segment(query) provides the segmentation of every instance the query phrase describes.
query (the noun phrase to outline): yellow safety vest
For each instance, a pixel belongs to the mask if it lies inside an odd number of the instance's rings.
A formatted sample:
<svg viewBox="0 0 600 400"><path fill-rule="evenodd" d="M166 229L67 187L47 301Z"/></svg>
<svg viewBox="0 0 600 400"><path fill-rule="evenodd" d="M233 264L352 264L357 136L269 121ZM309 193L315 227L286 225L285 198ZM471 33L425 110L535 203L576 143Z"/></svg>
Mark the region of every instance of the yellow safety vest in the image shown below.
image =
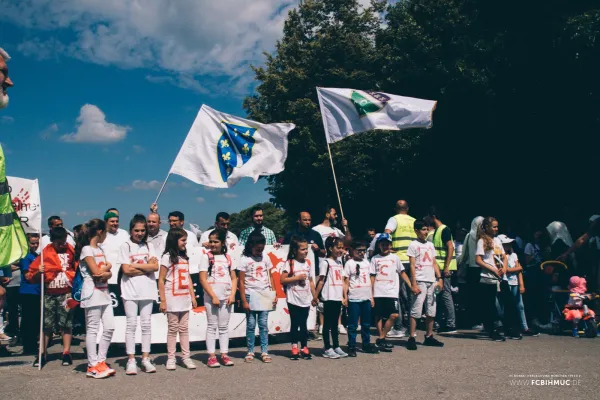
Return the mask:
<svg viewBox="0 0 600 400"><path fill-rule="evenodd" d="M13 263L26 256L28 252L28 243L19 218L13 207L5 171L5 164L3 151L0 145L0 266L5 266Z"/></svg>
<svg viewBox="0 0 600 400"><path fill-rule="evenodd" d="M443 243L442 238L442 231L447 227L443 224L438 228L436 229L433 238L433 243L436 250L436 260L440 270L443 270L445 266L445 262L447 254L446 247L446 243ZM457 270L456 259L456 254L454 253L448 269L452 271ZM451 238L452 241L452 235Z"/></svg>
<svg viewBox="0 0 600 400"><path fill-rule="evenodd" d="M406 253L411 242L416 239L416 234L414 230L414 224L415 218L405 214L398 214L394 217L397 224L396 230L392 234L392 239L393 241L392 246L393 250L400 259L402 261L410 261Z"/></svg>

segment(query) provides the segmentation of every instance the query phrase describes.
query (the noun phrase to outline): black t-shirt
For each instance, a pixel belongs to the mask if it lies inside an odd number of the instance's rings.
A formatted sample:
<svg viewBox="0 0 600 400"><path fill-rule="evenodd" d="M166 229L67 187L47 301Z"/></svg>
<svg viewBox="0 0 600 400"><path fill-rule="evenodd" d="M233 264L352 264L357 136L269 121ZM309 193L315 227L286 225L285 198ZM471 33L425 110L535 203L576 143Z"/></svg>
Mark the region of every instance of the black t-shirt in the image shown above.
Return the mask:
<svg viewBox="0 0 600 400"><path fill-rule="evenodd" d="M443 228L441 235L442 239L442 243L445 245L448 241L452 241L452 236L450 228L446 227Z"/></svg>

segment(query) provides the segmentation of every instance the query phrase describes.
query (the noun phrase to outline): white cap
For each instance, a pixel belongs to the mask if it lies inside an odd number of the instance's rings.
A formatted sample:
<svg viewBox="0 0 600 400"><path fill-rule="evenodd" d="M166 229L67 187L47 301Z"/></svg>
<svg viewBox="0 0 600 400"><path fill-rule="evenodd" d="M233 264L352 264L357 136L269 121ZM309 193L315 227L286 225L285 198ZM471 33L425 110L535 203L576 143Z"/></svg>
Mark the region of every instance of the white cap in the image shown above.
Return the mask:
<svg viewBox="0 0 600 400"><path fill-rule="evenodd" d="M589 222L593 222L597 220L599 217L600 219L600 215L594 215L589 218Z"/></svg>
<svg viewBox="0 0 600 400"><path fill-rule="evenodd" d="M498 234L498 239L500 240L502 244L512 243L514 240L503 234L499 235Z"/></svg>
<svg viewBox="0 0 600 400"><path fill-rule="evenodd" d="M9 61L10 60L10 56L8 54L4 49L0 48L0 57L2 57L5 61Z"/></svg>

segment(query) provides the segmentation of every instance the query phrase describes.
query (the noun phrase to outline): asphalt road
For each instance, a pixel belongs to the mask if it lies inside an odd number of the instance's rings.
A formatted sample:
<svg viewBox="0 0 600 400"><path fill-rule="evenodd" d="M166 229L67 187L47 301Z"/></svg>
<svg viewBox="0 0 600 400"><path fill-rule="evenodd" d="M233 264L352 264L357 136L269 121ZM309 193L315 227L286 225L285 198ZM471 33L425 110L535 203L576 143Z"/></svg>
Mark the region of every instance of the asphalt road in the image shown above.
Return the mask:
<svg viewBox="0 0 600 400"><path fill-rule="evenodd" d="M15 355L0 358L0 395L2 399L171 399L312 399L399 399L403 398L430 399L598 399L600 356L600 338L592 339L548 336L496 343L471 333L440 337L446 343L444 348L427 348L419 346L418 351L410 352L404 348L404 339L394 340L397 345L393 352L376 355L359 354L355 359L328 360L320 357L322 341L308 342L316 358L310 361L292 361L287 358L289 346L285 344L272 345L273 364L264 364L257 359L252 364L244 363L245 349L239 339L229 353L236 362L235 366L211 370L205 367L206 353L200 346L193 346L192 353L199 369L191 371L179 366L176 371L165 371L166 354L164 346L153 345L153 356L158 368L158 373L126 376L124 372L125 354L123 346L112 346L108 362L117 369L117 376L103 380L85 379L86 362L83 350L77 345L73 350L75 361L72 367L62 367L58 358L59 344L52 345L49 363L40 371L31 367L32 357ZM565 386L540 385L539 379L549 379L549 375L574 375L570 377L557 377ZM341 335L341 343L345 345L346 337ZM423 339L419 332L418 343Z"/></svg>

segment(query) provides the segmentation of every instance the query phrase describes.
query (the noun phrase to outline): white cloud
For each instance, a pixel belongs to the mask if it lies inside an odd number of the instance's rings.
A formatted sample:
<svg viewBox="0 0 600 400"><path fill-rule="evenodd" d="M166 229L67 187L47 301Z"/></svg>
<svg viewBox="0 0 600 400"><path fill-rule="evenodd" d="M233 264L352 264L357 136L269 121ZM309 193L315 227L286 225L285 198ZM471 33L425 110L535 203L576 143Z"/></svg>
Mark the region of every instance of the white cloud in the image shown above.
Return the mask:
<svg viewBox="0 0 600 400"><path fill-rule="evenodd" d="M204 190L208 191L212 191L216 190L216 188L207 186L204 186Z"/></svg>
<svg viewBox="0 0 600 400"><path fill-rule="evenodd" d="M168 75L150 76L149 80L168 83L202 92L215 91L213 87L205 88L206 76L219 77L220 85L232 93L247 90L252 83L252 74L249 64L264 64L263 51L273 51L276 42L282 35L284 21L289 11L298 4L298 0L232 0L210 1L187 0L169 1L143 0L132 1L112 0L23 0L18 2L2 2L0 14L14 23L28 28L31 38L21 43L18 49L25 54L43 58L49 58L63 55L102 65L113 65L123 68L146 68L165 71ZM53 37L72 38L43 40L43 31L53 31ZM69 34L57 36L61 31Z"/></svg>
<svg viewBox="0 0 600 400"><path fill-rule="evenodd" d="M197 197L196 200L198 203L204 203L205 201L206 200L202 197Z"/></svg>
<svg viewBox="0 0 600 400"><path fill-rule="evenodd" d="M99 210L86 210L84 211L79 211L75 214L78 216L83 217L92 217L101 215Z"/></svg>
<svg viewBox="0 0 600 400"><path fill-rule="evenodd" d="M47 140L52 138L53 134L57 132L59 129L58 125L55 123L53 123L47 127L40 132L40 137L43 139Z"/></svg>
<svg viewBox="0 0 600 400"><path fill-rule="evenodd" d="M142 190L159 190L162 185L162 182L155 180L148 181L142 180L134 180L130 185L124 186L117 186L117 190L121 191Z"/></svg>
<svg viewBox="0 0 600 400"><path fill-rule="evenodd" d="M239 195L232 193L226 192L219 195L219 196L226 199L231 199L239 197L237 196Z"/></svg>
<svg viewBox="0 0 600 400"><path fill-rule="evenodd" d="M68 216L68 212L64 211L60 211L59 214L61 217L65 217Z"/></svg>
<svg viewBox="0 0 600 400"><path fill-rule="evenodd" d="M133 145L132 147L134 152L139 154L144 152L145 150L145 148L141 146L137 145Z"/></svg>
<svg viewBox="0 0 600 400"><path fill-rule="evenodd" d="M14 118L10 116L2 116L0 119L0 123L5 124L10 124L14 123Z"/></svg>
<svg viewBox="0 0 600 400"><path fill-rule="evenodd" d="M91 143L111 143L121 141L125 139L127 133L132 128L107 122L105 114L95 105L86 104L81 108L79 117L77 119L78 126L76 133L71 133L61 136L61 140L66 142Z"/></svg>

